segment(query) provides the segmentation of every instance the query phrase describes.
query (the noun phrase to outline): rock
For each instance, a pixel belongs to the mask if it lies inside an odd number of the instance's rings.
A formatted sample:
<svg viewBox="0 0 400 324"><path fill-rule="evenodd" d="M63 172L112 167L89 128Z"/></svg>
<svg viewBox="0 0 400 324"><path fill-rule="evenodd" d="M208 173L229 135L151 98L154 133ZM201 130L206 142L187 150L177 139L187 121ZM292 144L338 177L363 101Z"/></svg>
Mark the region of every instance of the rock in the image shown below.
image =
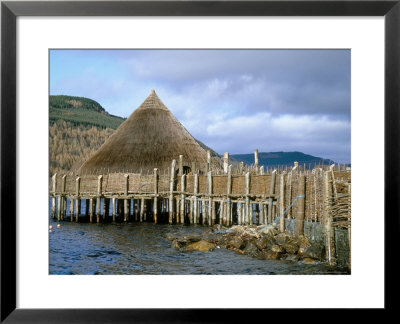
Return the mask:
<svg viewBox="0 0 400 324"><path fill-rule="evenodd" d="M299 260L299 256L295 254L289 254L291 255L287 255L285 259L287 261L291 261L295 262Z"/></svg>
<svg viewBox="0 0 400 324"><path fill-rule="evenodd" d="M274 238L277 244L280 245L284 245L284 244L289 242L290 241L292 237L289 234L285 233L278 233Z"/></svg>
<svg viewBox="0 0 400 324"><path fill-rule="evenodd" d="M180 249L181 247L181 246L178 242L177 240L173 240L171 244L171 248L173 248Z"/></svg>
<svg viewBox="0 0 400 324"><path fill-rule="evenodd" d="M285 250L282 246L275 244L273 246L272 244L271 250L272 252L279 253L284 253L285 251Z"/></svg>
<svg viewBox="0 0 400 324"><path fill-rule="evenodd" d="M274 252L267 250L263 250L261 255L262 255L263 258L268 260L273 259L278 260L276 259L280 259L281 255L281 253Z"/></svg>
<svg viewBox="0 0 400 324"><path fill-rule="evenodd" d="M311 258L306 257L306 259L305 257L302 261L303 264L316 264L317 262L317 261Z"/></svg>
<svg viewBox="0 0 400 324"><path fill-rule="evenodd" d="M216 248L216 244L208 242L204 240L200 240L200 241L188 244L186 248L186 251L197 251L208 252Z"/></svg>
<svg viewBox="0 0 400 324"><path fill-rule="evenodd" d="M202 239L209 242L218 244L218 242L222 239L222 235L221 234L211 233L207 233L202 236Z"/></svg>
<svg viewBox="0 0 400 324"><path fill-rule="evenodd" d="M180 237L176 238L177 241L182 245L188 244L190 243L197 242L203 239L202 238L202 237L198 235L187 235Z"/></svg>
<svg viewBox="0 0 400 324"><path fill-rule="evenodd" d="M221 247L219 248L227 248L228 246L228 244L230 240L230 238L226 236L222 236L218 242L217 244Z"/></svg>
<svg viewBox="0 0 400 324"><path fill-rule="evenodd" d="M312 245L311 244L310 242L306 237L302 236L297 236L294 241L299 245L298 254L302 255L307 248Z"/></svg>
<svg viewBox="0 0 400 324"><path fill-rule="evenodd" d="M246 246L243 251L244 253L245 254L253 257L260 258L261 254L255 243L252 241L250 241Z"/></svg>
<svg viewBox="0 0 400 324"><path fill-rule="evenodd" d="M313 242L315 243L311 243L311 245L306 248L303 249L301 255L304 258L310 258L319 260L323 260L325 256L325 248L323 244L318 242ZM300 252L300 247L299 250Z"/></svg>
<svg viewBox="0 0 400 324"><path fill-rule="evenodd" d="M282 246L286 251L287 253L292 254L296 254L299 248L299 247L296 243L292 242L289 242L282 245Z"/></svg>
<svg viewBox="0 0 400 324"><path fill-rule="evenodd" d="M267 235L262 236L262 237L255 241L255 243L259 250L268 249L269 249L275 244L275 240L274 240L273 236Z"/></svg>
<svg viewBox="0 0 400 324"><path fill-rule="evenodd" d="M257 232L261 234L265 234L273 236L279 233L276 227L272 225L262 225L257 227Z"/></svg>
<svg viewBox="0 0 400 324"><path fill-rule="evenodd" d="M233 236L235 237L231 238L228 244L228 246L230 246L237 249L243 249L245 246L245 242L238 236Z"/></svg>

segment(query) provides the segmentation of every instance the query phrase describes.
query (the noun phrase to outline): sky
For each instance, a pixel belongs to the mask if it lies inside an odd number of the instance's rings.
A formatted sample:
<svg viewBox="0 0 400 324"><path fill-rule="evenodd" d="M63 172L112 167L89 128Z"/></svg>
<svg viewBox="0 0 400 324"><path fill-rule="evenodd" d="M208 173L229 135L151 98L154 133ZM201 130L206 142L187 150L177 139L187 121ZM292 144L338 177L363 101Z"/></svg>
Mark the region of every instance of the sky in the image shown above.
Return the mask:
<svg viewBox="0 0 400 324"><path fill-rule="evenodd" d="M350 95L351 91L351 50L258 50L50 50L50 94L86 97L97 101L111 114L127 118L143 102L153 89L166 106L192 135L220 154L227 152L231 154L252 153L256 148L261 152L298 151L342 163L350 163L351 123Z"/></svg>

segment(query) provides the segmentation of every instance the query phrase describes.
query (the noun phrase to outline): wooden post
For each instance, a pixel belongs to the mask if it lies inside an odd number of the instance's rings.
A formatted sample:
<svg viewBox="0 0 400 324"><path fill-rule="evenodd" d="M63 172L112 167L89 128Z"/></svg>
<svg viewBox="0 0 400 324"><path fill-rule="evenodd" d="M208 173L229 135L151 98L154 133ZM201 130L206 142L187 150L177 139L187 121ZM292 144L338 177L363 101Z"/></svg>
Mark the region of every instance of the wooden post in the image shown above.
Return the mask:
<svg viewBox="0 0 400 324"><path fill-rule="evenodd" d="M227 214L226 213L226 203L225 199L222 199L221 203L220 201L220 205L219 222L217 223L222 224L224 224L224 222L226 223Z"/></svg>
<svg viewBox="0 0 400 324"><path fill-rule="evenodd" d="M80 178L79 175L76 179L76 212L76 217L75 221L78 222L80 213L80 205L81 201L80 200Z"/></svg>
<svg viewBox="0 0 400 324"><path fill-rule="evenodd" d="M213 226L216 222L216 201L214 200L212 200L212 209L211 213L212 211L211 223Z"/></svg>
<svg viewBox="0 0 400 324"><path fill-rule="evenodd" d="M64 216L66 215L66 199L65 195L66 189L66 176L65 174L62 178L62 196L61 201L62 207L61 216L61 220L64 220Z"/></svg>
<svg viewBox="0 0 400 324"><path fill-rule="evenodd" d="M52 201L52 207L51 216L54 220L56 216L56 193L57 177L57 173L55 173L52 177L52 194L53 192Z"/></svg>
<svg viewBox="0 0 400 324"><path fill-rule="evenodd" d="M171 167L170 182L170 188L169 207L169 224L172 224L174 216L174 197L173 195L175 178L175 174L176 160L173 160L172 163Z"/></svg>
<svg viewBox="0 0 400 324"><path fill-rule="evenodd" d="M351 184L348 184L349 203L348 208L348 238L349 256L349 269L351 269Z"/></svg>
<svg viewBox="0 0 400 324"><path fill-rule="evenodd" d="M207 170L206 170L207 172L211 171L211 154L210 150L207 150Z"/></svg>
<svg viewBox="0 0 400 324"><path fill-rule="evenodd" d="M178 224L180 223L180 202L181 198L180 195L177 195L175 200L176 214L176 218L175 216L176 220L175 219L177 225Z"/></svg>
<svg viewBox="0 0 400 324"><path fill-rule="evenodd" d="M254 165L256 173L258 173L259 158L258 155L258 149L255 149L254 152Z"/></svg>
<svg viewBox="0 0 400 324"><path fill-rule="evenodd" d="M232 165L229 165L228 169L227 184L227 192L226 211L226 215L224 218L224 224L226 224L228 226L232 225L231 212L231 203L230 198L232 187Z"/></svg>
<svg viewBox="0 0 400 324"><path fill-rule="evenodd" d="M180 210L180 223L183 224L185 223L185 194L184 196L185 188L185 184L186 176L187 175L183 174L181 176L181 193Z"/></svg>
<svg viewBox="0 0 400 324"><path fill-rule="evenodd" d="M89 221L92 222L93 222L94 208L94 199L92 198L90 198L89 205L90 212L89 213Z"/></svg>
<svg viewBox="0 0 400 324"><path fill-rule="evenodd" d="M193 196L189 198L189 221L191 225L193 223L194 207L194 198Z"/></svg>
<svg viewBox="0 0 400 324"><path fill-rule="evenodd" d="M274 170L271 175L270 190L269 192L271 196L272 197L268 198L268 223L270 223L272 222L273 210L273 199L272 195L276 194L275 193L276 175L276 170Z"/></svg>
<svg viewBox="0 0 400 324"><path fill-rule="evenodd" d="M265 223L264 216L264 210L263 205L264 204L260 203L258 205L259 222L258 224L260 225Z"/></svg>
<svg viewBox="0 0 400 324"><path fill-rule="evenodd" d="M240 162L239 170L239 174L242 175L244 170L244 162Z"/></svg>
<svg viewBox="0 0 400 324"><path fill-rule="evenodd" d="M202 224L205 225L206 221L207 219L208 221L208 207L206 203L206 200L204 199L202 199Z"/></svg>
<svg viewBox="0 0 400 324"><path fill-rule="evenodd" d="M296 227L295 232L297 236L302 235L304 235L304 224L305 202L305 189L306 185L305 180L305 176L300 174L298 182L298 198L296 202L297 206L296 225Z"/></svg>
<svg viewBox="0 0 400 324"><path fill-rule="evenodd" d="M128 195L129 189L129 174L125 174L124 177L125 184L124 189L125 198L124 201L124 222L127 222L129 217L128 200L126 197Z"/></svg>
<svg viewBox="0 0 400 324"><path fill-rule="evenodd" d="M112 221L115 222L116 222L116 198L114 197L112 197Z"/></svg>
<svg viewBox="0 0 400 324"><path fill-rule="evenodd" d="M334 230L332 222L331 208L332 202L332 185L329 178L329 171L324 171L324 214L325 232L325 236L326 258L329 265L335 265L336 263L335 243Z"/></svg>
<svg viewBox="0 0 400 324"><path fill-rule="evenodd" d="M259 170L259 174L262 175L264 175L264 165L262 165Z"/></svg>
<svg viewBox="0 0 400 324"><path fill-rule="evenodd" d="M145 199L143 198L141 198L140 211L140 222L143 222L145 209Z"/></svg>
<svg viewBox="0 0 400 324"><path fill-rule="evenodd" d="M236 206L237 206L237 221L238 225L242 225L242 203L240 202L238 202Z"/></svg>
<svg viewBox="0 0 400 324"><path fill-rule="evenodd" d="M245 185L246 195L245 206L244 223L245 225L249 224L251 216L250 215L250 201L249 197L250 191L250 172L247 172L245 176Z"/></svg>
<svg viewBox="0 0 400 324"><path fill-rule="evenodd" d="M288 189L289 196L288 205L291 204L292 200L292 177L293 173L291 173L288 175L289 185L289 191ZM288 211L287 216L288 219L291 219L292 211L291 207Z"/></svg>
<svg viewBox="0 0 400 324"><path fill-rule="evenodd" d="M196 225L198 223L199 219L199 212L198 199L197 194L198 196L198 173L194 174L194 195L195 193L194 199L193 214L194 218L193 221Z"/></svg>
<svg viewBox="0 0 400 324"><path fill-rule="evenodd" d="M69 199L70 202L69 207L69 209L70 221L73 222L74 214L74 204L75 206L74 200L71 196Z"/></svg>
<svg viewBox="0 0 400 324"><path fill-rule="evenodd" d="M183 155L179 155L179 165L178 176L180 177L184 174L183 169Z"/></svg>
<svg viewBox="0 0 400 324"><path fill-rule="evenodd" d="M96 213L97 223L101 222L100 221L100 216L101 204L102 186L103 177L104 176L100 175L98 177L98 189L97 196L96 209Z"/></svg>
<svg viewBox="0 0 400 324"><path fill-rule="evenodd" d="M229 159L229 152L225 152L223 156L223 167L224 173L228 173Z"/></svg>
<svg viewBox="0 0 400 324"><path fill-rule="evenodd" d="M284 198L285 192L285 175L283 172L280 177L280 185L279 192L280 190L279 197L279 204L280 224L280 232L284 232L285 230L285 217L284 213L285 207L285 202Z"/></svg>
<svg viewBox="0 0 400 324"><path fill-rule="evenodd" d="M208 225L213 225L213 200L211 194L212 196L212 173L210 170L207 174L207 178L208 190L209 197L208 204L209 204L208 209ZM214 216L215 218L215 215Z"/></svg>
<svg viewBox="0 0 400 324"><path fill-rule="evenodd" d="M154 185L154 194L155 194L153 206L153 213L154 223L157 224L157 218L158 200L158 169L156 168L154 168L154 173L153 177Z"/></svg>

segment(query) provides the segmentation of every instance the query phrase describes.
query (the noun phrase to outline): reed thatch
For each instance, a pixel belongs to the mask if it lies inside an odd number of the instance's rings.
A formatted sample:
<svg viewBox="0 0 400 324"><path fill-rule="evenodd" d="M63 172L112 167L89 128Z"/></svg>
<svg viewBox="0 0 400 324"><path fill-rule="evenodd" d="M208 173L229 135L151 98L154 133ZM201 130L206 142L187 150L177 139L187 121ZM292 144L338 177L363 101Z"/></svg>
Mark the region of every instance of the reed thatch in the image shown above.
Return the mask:
<svg viewBox="0 0 400 324"><path fill-rule="evenodd" d="M107 173L118 172L152 172L155 167L161 171L169 168L173 159L179 161L179 155L184 155L184 166L192 167L192 162L196 162L196 169L204 170L207 163L207 153L173 115L158 97L153 89L147 98L130 116L127 120L123 122L114 134L86 161L82 165L77 171L78 174L85 174L99 172ZM213 160L214 167L219 162L214 159Z"/></svg>

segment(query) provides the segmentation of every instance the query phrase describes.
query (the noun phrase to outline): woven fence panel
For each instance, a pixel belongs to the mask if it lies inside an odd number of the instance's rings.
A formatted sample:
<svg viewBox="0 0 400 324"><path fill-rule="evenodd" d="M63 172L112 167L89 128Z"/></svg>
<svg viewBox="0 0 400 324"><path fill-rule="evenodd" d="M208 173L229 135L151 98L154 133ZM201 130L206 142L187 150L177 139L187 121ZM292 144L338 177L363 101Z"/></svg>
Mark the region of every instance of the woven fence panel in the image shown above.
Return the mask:
<svg viewBox="0 0 400 324"><path fill-rule="evenodd" d="M129 174L129 192L139 192L140 190L140 186L141 180L142 175L138 174L134 174L133 173Z"/></svg>
<svg viewBox="0 0 400 324"><path fill-rule="evenodd" d="M237 195L241 195L239 194L245 195L246 192L245 187L245 177L243 176L232 176L232 194Z"/></svg>
<svg viewBox="0 0 400 324"><path fill-rule="evenodd" d="M250 177L250 194L259 195L265 195L269 194L271 177L270 175L255 175Z"/></svg>
<svg viewBox="0 0 400 324"><path fill-rule="evenodd" d="M190 193L194 193L194 175L189 175L187 176L186 177L186 186L185 191Z"/></svg>
<svg viewBox="0 0 400 324"><path fill-rule="evenodd" d="M103 187L105 192L118 192L123 193L125 190L125 178L124 174L116 173L112 174L109 174L107 183L105 183L103 178ZM130 190L130 186L129 184L129 188Z"/></svg>
<svg viewBox="0 0 400 324"><path fill-rule="evenodd" d="M160 175L159 177L158 188L159 192L165 192L169 191L169 183L170 177L167 175Z"/></svg>
<svg viewBox="0 0 400 324"><path fill-rule="evenodd" d="M226 195L227 193L227 177L226 175L224 176L213 176L212 180L213 184L213 193L219 195Z"/></svg>
<svg viewBox="0 0 400 324"><path fill-rule="evenodd" d="M139 179L140 179L139 183L139 187L138 192L145 193L153 193L154 191L154 179L153 175L141 175Z"/></svg>
<svg viewBox="0 0 400 324"><path fill-rule="evenodd" d="M66 192L71 192L75 193L76 191L76 178L78 177L72 176L67 176L66 179Z"/></svg>
<svg viewBox="0 0 400 324"><path fill-rule="evenodd" d="M199 176L199 193L204 194L208 193L207 180L207 176L203 175L205 176Z"/></svg>
<svg viewBox="0 0 400 324"><path fill-rule="evenodd" d="M333 171L335 180L339 180L344 181L350 183L351 183L351 172L347 171Z"/></svg>
<svg viewBox="0 0 400 324"><path fill-rule="evenodd" d="M85 175L81 177L80 190L83 193L90 193L97 194L98 179L98 175Z"/></svg>

